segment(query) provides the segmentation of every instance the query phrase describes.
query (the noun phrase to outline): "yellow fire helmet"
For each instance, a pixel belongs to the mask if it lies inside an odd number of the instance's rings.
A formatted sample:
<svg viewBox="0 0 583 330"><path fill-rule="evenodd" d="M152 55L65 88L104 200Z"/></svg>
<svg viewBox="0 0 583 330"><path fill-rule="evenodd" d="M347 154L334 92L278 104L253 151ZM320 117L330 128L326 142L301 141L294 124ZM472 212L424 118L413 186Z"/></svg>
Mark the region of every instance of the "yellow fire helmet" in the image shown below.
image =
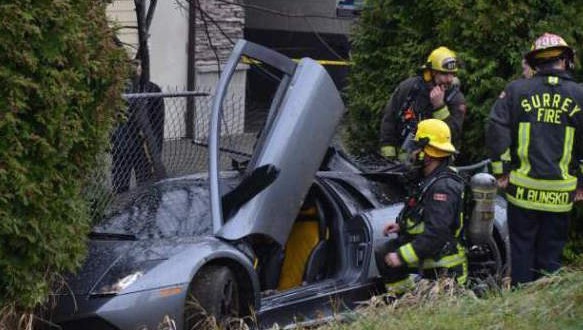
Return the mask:
<svg viewBox="0 0 583 330"><path fill-rule="evenodd" d="M442 46L433 50L428 57L426 63L422 67L422 69L429 69L442 72L455 73L458 71L458 63L456 53L446 47Z"/></svg>
<svg viewBox="0 0 583 330"><path fill-rule="evenodd" d="M531 47L531 49L525 56L526 62L533 68L538 64L558 58L564 54L566 55L568 60L572 62L574 54L574 50L567 44L563 38L558 35L550 33L545 33L534 41Z"/></svg>
<svg viewBox="0 0 583 330"><path fill-rule="evenodd" d="M423 150L428 155L435 158L440 158L447 157L457 152L451 141L451 134L450 129L444 121L432 118L420 121L418 125L415 137L415 141L420 141L424 139L428 140Z"/></svg>

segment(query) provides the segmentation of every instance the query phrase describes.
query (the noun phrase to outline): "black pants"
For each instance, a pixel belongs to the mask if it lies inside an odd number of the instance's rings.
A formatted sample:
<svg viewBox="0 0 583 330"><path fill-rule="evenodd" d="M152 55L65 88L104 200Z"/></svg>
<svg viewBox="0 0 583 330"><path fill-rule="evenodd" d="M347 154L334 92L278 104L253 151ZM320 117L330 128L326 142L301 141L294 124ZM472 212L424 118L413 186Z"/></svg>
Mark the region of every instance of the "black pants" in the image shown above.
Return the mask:
<svg viewBox="0 0 583 330"><path fill-rule="evenodd" d="M535 280L546 273L554 272L560 268L562 252L568 236L569 213L560 213L546 212L524 209L508 203L507 213L511 248L511 270L512 284L525 283Z"/></svg>

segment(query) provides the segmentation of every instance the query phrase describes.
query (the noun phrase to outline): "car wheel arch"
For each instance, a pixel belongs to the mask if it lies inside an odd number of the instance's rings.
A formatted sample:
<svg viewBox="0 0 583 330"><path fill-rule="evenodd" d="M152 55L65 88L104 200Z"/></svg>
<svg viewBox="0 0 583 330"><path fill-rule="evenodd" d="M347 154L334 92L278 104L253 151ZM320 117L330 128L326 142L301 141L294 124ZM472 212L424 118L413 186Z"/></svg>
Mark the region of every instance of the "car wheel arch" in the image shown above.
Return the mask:
<svg viewBox="0 0 583 330"><path fill-rule="evenodd" d="M253 315L254 311L259 308L260 304L259 289L258 281L253 274L250 273L248 267L242 264L238 261L227 257L219 257L208 261L200 266L192 277L189 286L189 293L190 291L190 286L194 283L196 278L202 274L207 269L215 267L225 267L229 269L235 277L238 287L238 291L239 299L238 303L240 308L239 313L243 316Z"/></svg>

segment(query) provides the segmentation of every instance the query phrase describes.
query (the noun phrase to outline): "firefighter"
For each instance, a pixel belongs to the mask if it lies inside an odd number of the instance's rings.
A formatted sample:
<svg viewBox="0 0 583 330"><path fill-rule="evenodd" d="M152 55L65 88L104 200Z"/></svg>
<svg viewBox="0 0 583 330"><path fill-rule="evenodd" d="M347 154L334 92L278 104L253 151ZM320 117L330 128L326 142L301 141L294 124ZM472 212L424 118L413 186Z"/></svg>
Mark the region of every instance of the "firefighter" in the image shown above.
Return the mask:
<svg viewBox="0 0 583 330"><path fill-rule="evenodd" d="M420 122L412 144L407 141L404 146L409 152L409 166L411 170L419 172L417 188L408 198L396 221L388 224L384 230L385 235L398 233L397 238L390 240L376 251L377 265L387 284L387 290L399 293L413 285L410 274L419 273L422 277L434 279L443 276L454 277L460 285L466 282L468 270L468 262L460 238L463 222L463 203L464 181L456 172L449 167L452 155L457 151L451 142L450 130L445 122L437 119L428 119Z"/></svg>
<svg viewBox="0 0 583 330"><path fill-rule="evenodd" d="M401 147L408 134L414 136L417 123L423 119L434 118L444 120L448 125L452 133L453 144L459 149L463 122L466 110L465 99L457 83L458 61L455 53L446 47L439 47L431 52L425 64L421 67L420 74L402 81L397 87L383 110L383 116L380 129L380 152L385 158L403 160L406 156L406 152Z"/></svg>
<svg viewBox="0 0 583 330"><path fill-rule="evenodd" d="M166 175L162 159L162 151L164 136L164 126L165 106L163 97L151 97L149 98L132 98L128 100L127 121L121 123L114 131L112 137L112 188L115 193L122 193L129 190L133 170L137 185L141 185L154 179L161 179ZM132 61L133 67L133 77L128 83L125 93L161 93L161 88L152 81L143 81L141 60L136 59Z"/></svg>
<svg viewBox="0 0 583 330"><path fill-rule="evenodd" d="M579 162L583 157L582 148L583 138L583 88L574 81L569 71L574 67L574 50L558 35L546 33L536 40L525 57L528 65L537 72L529 79L519 79L508 84L491 109L486 135L486 144L492 160L492 171L498 178L499 187L506 190L508 205L507 213L511 248L511 277L514 285L535 280L545 273L554 272L560 268L562 251L567 239L567 231L569 216L574 200L581 200L583 193L581 188L583 181L582 168Z"/></svg>

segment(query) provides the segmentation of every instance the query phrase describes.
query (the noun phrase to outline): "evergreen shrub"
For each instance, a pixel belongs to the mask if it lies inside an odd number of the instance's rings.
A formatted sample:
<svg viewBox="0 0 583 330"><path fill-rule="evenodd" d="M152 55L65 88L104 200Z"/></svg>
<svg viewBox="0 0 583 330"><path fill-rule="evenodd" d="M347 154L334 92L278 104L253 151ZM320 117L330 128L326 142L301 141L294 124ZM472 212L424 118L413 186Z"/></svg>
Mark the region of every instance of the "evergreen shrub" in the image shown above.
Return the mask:
<svg viewBox="0 0 583 330"><path fill-rule="evenodd" d="M88 204L83 198L81 192L98 160L95 155L101 154L108 142L108 134L116 119L116 110L120 102L123 80L119 78L128 73L125 53L113 43L113 36L106 19L105 10L106 0L4 0L0 6L0 287L0 307L16 302L20 308L31 308L46 299L52 275L75 270L80 264L85 252L85 238L89 228Z"/></svg>

